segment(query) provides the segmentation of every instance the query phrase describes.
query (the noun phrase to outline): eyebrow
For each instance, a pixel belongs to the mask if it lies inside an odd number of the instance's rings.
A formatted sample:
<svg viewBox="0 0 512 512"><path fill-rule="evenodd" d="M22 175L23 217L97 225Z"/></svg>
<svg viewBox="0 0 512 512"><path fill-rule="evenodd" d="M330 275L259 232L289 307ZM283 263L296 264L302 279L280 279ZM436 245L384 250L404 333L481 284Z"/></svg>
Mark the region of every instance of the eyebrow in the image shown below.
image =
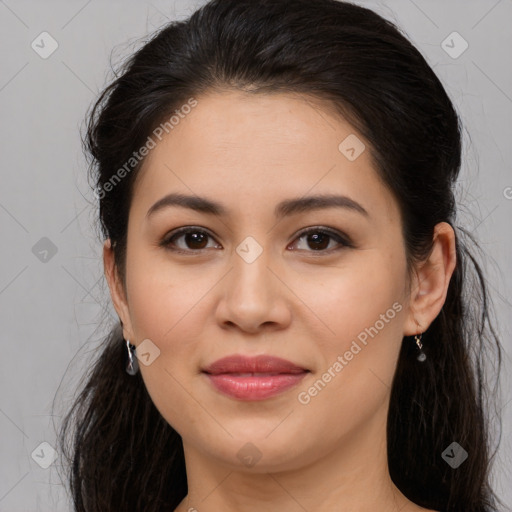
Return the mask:
<svg viewBox="0 0 512 512"><path fill-rule="evenodd" d="M366 217L370 217L368 211L360 204L347 196L341 195L331 195L325 194L284 200L275 207L274 214L276 218L280 218L310 211L335 207L347 209L361 214ZM195 211L220 217L227 216L229 212L223 205L213 200L203 197L175 193L171 193L163 197L151 206L146 214L146 218L148 218L157 212L169 207L176 206L191 209Z"/></svg>

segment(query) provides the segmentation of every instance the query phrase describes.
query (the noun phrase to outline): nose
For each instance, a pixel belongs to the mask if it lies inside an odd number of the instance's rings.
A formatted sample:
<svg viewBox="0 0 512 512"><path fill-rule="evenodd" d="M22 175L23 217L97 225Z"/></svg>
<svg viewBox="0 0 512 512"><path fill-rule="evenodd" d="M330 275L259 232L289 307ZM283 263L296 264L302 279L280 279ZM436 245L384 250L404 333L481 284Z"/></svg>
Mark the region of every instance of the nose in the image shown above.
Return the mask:
<svg viewBox="0 0 512 512"><path fill-rule="evenodd" d="M237 329L251 334L283 329L289 325L291 318L289 291L279 276L279 272L276 265L271 262L267 251L263 250L259 257L251 262L246 261L238 253L233 252L232 261L233 267L223 281L220 299L217 306L216 317L218 324L225 329Z"/></svg>

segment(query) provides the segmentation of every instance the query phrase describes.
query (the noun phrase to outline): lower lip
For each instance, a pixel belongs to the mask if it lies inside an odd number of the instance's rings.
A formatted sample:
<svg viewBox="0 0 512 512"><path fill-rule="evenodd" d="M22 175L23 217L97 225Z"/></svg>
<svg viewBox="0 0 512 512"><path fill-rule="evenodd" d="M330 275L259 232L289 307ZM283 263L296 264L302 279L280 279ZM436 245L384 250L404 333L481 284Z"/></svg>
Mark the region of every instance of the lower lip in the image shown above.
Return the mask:
<svg viewBox="0 0 512 512"><path fill-rule="evenodd" d="M235 374L223 374L213 375L205 373L212 385L221 392L227 395L237 399L249 401L263 400L274 396L297 385L304 377L309 372L304 372L297 374L289 374L250 376L238 376Z"/></svg>

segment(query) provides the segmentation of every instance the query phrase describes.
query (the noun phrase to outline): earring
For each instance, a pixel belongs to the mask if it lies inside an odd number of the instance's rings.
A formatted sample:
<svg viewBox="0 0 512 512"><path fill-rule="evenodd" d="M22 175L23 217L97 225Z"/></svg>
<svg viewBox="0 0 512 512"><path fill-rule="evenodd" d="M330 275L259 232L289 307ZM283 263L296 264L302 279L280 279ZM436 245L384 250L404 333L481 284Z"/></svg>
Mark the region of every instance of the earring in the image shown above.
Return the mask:
<svg viewBox="0 0 512 512"><path fill-rule="evenodd" d="M135 353L136 347L130 344L129 340L126 340L127 354L126 371L129 375L134 376L139 370L138 362Z"/></svg>
<svg viewBox="0 0 512 512"><path fill-rule="evenodd" d="M423 350L423 345L421 341L422 334L420 332L419 336L415 334L415 341L419 351L417 358L418 361L423 362L426 360L426 355Z"/></svg>

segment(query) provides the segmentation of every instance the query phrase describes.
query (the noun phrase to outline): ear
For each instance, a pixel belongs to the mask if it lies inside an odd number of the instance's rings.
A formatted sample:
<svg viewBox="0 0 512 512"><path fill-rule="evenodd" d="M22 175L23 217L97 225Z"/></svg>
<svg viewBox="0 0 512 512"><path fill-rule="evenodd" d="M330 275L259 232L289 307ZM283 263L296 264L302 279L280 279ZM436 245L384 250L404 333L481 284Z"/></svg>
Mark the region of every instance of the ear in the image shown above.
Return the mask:
<svg viewBox="0 0 512 512"><path fill-rule="evenodd" d="M408 316L404 325L404 336L410 336L425 332L440 312L445 302L450 280L456 265L456 257L455 234L451 225L446 222L436 224L434 231L433 247L430 255L416 270L411 290Z"/></svg>
<svg viewBox="0 0 512 512"><path fill-rule="evenodd" d="M114 255L114 251L111 244L111 240L107 239L104 244L103 249L103 254L104 272L110 291L112 302L121 322L123 329L123 335L125 340L129 340L133 344L134 337L125 290L116 265Z"/></svg>

